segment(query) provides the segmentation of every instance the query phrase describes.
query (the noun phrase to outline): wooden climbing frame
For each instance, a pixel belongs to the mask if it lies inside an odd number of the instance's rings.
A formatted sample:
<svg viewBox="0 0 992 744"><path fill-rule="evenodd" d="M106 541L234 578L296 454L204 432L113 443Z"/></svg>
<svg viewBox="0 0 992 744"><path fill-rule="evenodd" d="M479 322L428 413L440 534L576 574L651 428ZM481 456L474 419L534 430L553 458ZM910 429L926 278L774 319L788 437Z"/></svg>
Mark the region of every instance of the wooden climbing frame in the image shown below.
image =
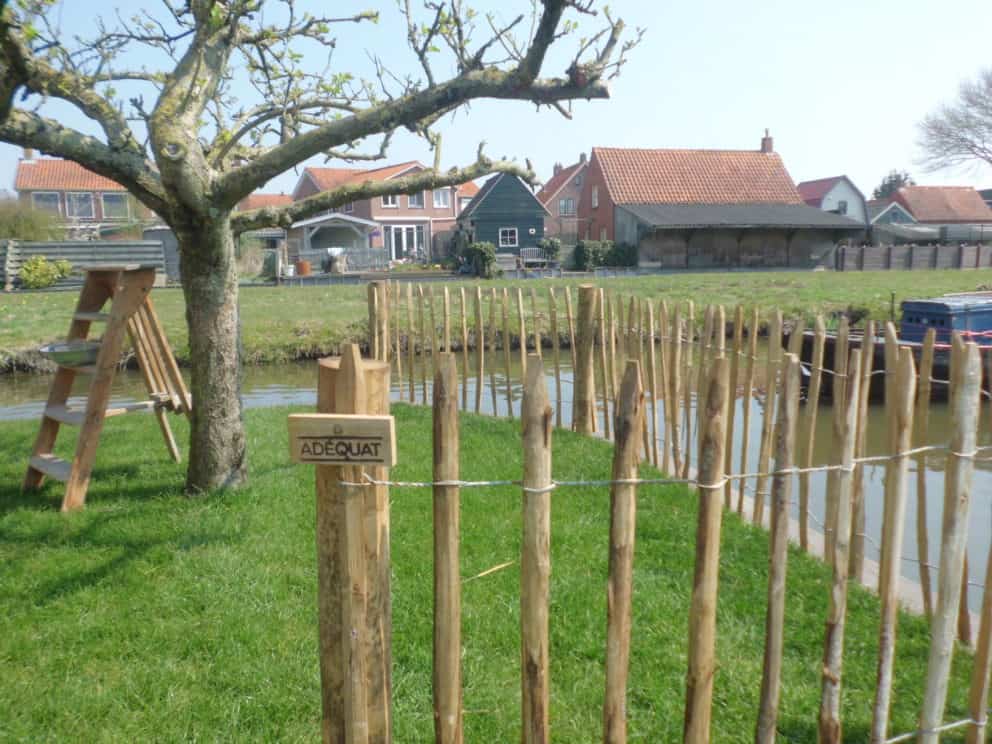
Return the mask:
<svg viewBox="0 0 992 744"><path fill-rule="evenodd" d="M84 503L105 417L141 411L154 411L172 460L179 462L181 457L167 418L167 412L191 414L192 402L150 298L155 275L154 267L135 265L95 267L88 269L67 337L69 341L86 340L93 323L104 323L105 327L95 364L88 367L59 366L52 384L23 485L26 491L40 488L46 476L67 483L62 505L63 512L81 508ZM122 405L110 404L111 389L125 340L129 336L150 400ZM70 463L52 454L61 425L80 426L75 455ZM68 402L77 374L92 376L84 408L70 406ZM109 300L109 312L103 310Z"/></svg>

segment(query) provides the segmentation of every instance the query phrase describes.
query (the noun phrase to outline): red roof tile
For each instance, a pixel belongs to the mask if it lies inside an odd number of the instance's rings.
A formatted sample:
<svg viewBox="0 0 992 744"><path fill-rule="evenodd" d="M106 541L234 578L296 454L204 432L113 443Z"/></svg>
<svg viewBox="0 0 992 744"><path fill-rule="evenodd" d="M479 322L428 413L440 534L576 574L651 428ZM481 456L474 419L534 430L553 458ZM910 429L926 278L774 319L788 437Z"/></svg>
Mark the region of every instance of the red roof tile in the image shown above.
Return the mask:
<svg viewBox="0 0 992 744"><path fill-rule="evenodd" d="M561 188L580 170L589 163L584 160L573 165L561 169L558 173L553 175L537 194L538 199L547 206Z"/></svg>
<svg viewBox="0 0 992 744"><path fill-rule="evenodd" d="M843 176L838 176L802 182L797 185L797 189L804 202L811 206L820 207L824 198L835 185L846 177Z"/></svg>
<svg viewBox="0 0 992 744"><path fill-rule="evenodd" d="M339 168L307 167L305 171L321 191L327 191L349 183L359 183L370 180L375 181L386 180L416 166L423 167L416 161L408 161L408 162L371 169Z"/></svg>
<svg viewBox="0 0 992 744"><path fill-rule="evenodd" d="M474 181L470 181L457 186L457 197L474 197L480 190L478 185Z"/></svg>
<svg viewBox="0 0 992 744"><path fill-rule="evenodd" d="M238 205L239 211L246 211L268 207L278 207L285 206L292 203L292 196L285 194L277 194L253 193L243 199Z"/></svg>
<svg viewBox="0 0 992 744"><path fill-rule="evenodd" d="M725 204L752 203L804 204L794 184L777 153L752 151L593 148L593 154L602 169L607 189L614 203Z"/></svg>
<svg viewBox="0 0 992 744"><path fill-rule="evenodd" d="M15 191L77 191L122 192L126 191L125 187L110 179L95 173L72 161L53 158L43 158L35 160L23 160L18 163L15 180Z"/></svg>
<svg viewBox="0 0 992 744"><path fill-rule="evenodd" d="M992 210L987 206L979 193L971 187L933 186L904 186L899 189L894 198L903 206L921 223L973 223L992 222Z"/></svg>

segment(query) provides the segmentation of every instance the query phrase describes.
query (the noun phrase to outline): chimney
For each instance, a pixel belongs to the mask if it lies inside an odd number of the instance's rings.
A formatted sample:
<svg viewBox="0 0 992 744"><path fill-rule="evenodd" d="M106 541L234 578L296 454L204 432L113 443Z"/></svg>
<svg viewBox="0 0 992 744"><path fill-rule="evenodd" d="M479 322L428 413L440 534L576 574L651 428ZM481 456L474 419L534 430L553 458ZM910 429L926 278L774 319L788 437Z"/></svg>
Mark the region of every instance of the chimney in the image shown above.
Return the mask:
<svg viewBox="0 0 992 744"><path fill-rule="evenodd" d="M586 153L582 152L579 157L579 163L582 164L586 162L586 157L587 159Z"/></svg>
<svg viewBox="0 0 992 744"><path fill-rule="evenodd" d="M556 162L554 165L553 170L553 175L557 175L561 172L562 168L562 167L561 163Z"/></svg>
<svg viewBox="0 0 992 744"><path fill-rule="evenodd" d="M33 148L25 147L23 150L23 154L21 159L25 161L33 161L35 153Z"/></svg>
<svg viewBox="0 0 992 744"><path fill-rule="evenodd" d="M763 153L774 153L773 140L769 133L769 129L765 128L765 133L761 140L761 144L760 151Z"/></svg>

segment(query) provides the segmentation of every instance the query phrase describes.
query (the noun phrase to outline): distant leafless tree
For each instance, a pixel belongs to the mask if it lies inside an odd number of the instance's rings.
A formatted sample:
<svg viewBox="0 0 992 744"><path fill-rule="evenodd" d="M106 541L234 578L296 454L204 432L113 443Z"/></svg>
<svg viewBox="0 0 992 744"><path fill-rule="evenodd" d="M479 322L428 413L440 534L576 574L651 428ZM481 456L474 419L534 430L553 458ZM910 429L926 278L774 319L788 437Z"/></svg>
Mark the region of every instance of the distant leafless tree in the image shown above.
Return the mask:
<svg viewBox="0 0 992 744"><path fill-rule="evenodd" d="M943 106L924 118L920 125L920 146L924 153L923 166L931 170L981 163L992 165L992 67L982 71L975 80L963 83L954 102Z"/></svg>
<svg viewBox="0 0 992 744"><path fill-rule="evenodd" d="M171 0L124 4L107 18L94 17L91 28L62 27L62 4L53 0L0 0L0 140L70 159L121 184L170 226L178 239L189 337L193 410L187 488L194 491L242 484L247 472L246 443L239 396L238 291L233 235L258 228L281 227L354 200L452 186L501 170L532 178L529 167L510 160L492 160L480 150L474 163L442 172L439 119L477 99L517 100L555 109L568 117L573 99L602 99L640 33L625 35L623 22L593 0L534 0L531 12L505 19L497 12L479 12L460 0L392 0L379 4L403 15L403 38L376 38L379 48L407 45L411 69L389 69L374 48L368 50L370 73L362 77L359 61L339 58L337 35L379 20L377 10L318 16L304 11L299 0ZM236 213L237 202L276 176L315 156L347 162L382 159L396 130L419 134L433 151L433 165L414 175L392 180L348 184L283 207ZM549 50L565 36L575 40L566 61L556 75L542 75ZM90 129L75 129L60 114L68 104L89 121ZM579 34L588 21L598 26Z"/></svg>

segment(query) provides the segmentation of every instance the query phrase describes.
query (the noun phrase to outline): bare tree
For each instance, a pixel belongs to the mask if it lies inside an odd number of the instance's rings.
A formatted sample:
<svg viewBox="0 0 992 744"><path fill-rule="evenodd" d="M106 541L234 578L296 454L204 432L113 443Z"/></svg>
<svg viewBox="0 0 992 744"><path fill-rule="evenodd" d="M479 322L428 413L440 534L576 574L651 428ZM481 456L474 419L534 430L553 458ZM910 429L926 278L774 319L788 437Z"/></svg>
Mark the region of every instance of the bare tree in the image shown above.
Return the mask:
<svg viewBox="0 0 992 744"><path fill-rule="evenodd" d="M296 0L164 0L158 12L145 10L98 19L92 36L60 28L55 0L14 0L0 5L0 140L70 159L120 183L171 227L178 239L190 342L191 385L195 401L186 489L195 491L242 484L246 477L246 444L239 398L238 295L233 236L245 230L281 226L345 203L384 194L407 193L458 184L494 172L511 172L533 179L528 167L486 157L480 147L475 163L442 172L439 119L478 98L528 101L570 115L571 100L608 98L608 81L616 75L641 32L623 39L624 24L603 8L601 28L576 41L569 66L557 77L540 77L548 50L566 35L575 35L580 21L595 22L594 0L539 0L531 13L501 22L496 14L479 15L460 0L399 1L415 74L390 69L373 53L370 79L337 67L333 29L378 21L377 11L342 17L320 17L301 11ZM423 137L433 150L433 167L402 179L346 185L287 206L236 214L237 202L274 177L315 156L351 161L384 158L393 133L403 128ZM99 137L75 130L45 111L53 98L78 110L100 129Z"/></svg>
<svg viewBox="0 0 992 744"><path fill-rule="evenodd" d="M956 101L941 107L924 118L920 125L920 146L924 153L923 164L929 171L978 163L992 164L992 67L980 72L976 80L962 83Z"/></svg>

